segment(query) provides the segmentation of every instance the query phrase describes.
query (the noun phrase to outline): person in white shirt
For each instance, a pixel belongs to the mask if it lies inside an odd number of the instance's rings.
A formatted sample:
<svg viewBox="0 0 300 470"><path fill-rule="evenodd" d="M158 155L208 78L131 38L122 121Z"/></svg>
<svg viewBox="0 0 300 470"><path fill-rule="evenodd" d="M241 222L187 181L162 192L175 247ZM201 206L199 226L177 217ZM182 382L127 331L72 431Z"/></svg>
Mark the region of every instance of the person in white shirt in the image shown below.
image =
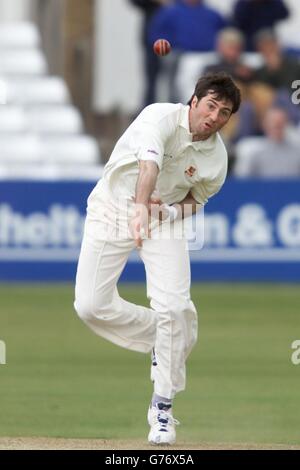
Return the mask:
<svg viewBox="0 0 300 470"><path fill-rule="evenodd" d="M287 111L283 108L274 105L267 110L263 119L263 129L265 135L261 137L247 138L237 146L237 158L233 169L233 173L236 177L243 178L264 178L269 179L300 178L300 157L298 132L290 123ZM245 151L245 144L250 141L249 149ZM293 138L293 133L297 135L297 139Z"/></svg>
<svg viewBox="0 0 300 470"><path fill-rule="evenodd" d="M172 400L178 392L185 389L185 362L197 338L197 313L190 296L190 267L187 241L184 236L177 236L175 228L184 218L193 214L206 203L209 198L219 191L225 180L227 169L227 153L218 131L224 126L240 106L240 93L230 76L224 73L206 74L199 79L188 105L157 103L145 108L119 139L105 168L103 176L89 196L84 234L77 270L74 306L80 318L97 334L124 348L145 353L152 352L151 378L154 383L154 392L148 412L149 431L148 440L151 444L173 444L176 438L175 427L176 422L172 414ZM117 283L129 256L135 247L145 266L147 282L147 295L150 300L150 308L133 304L121 298L118 293Z"/></svg>

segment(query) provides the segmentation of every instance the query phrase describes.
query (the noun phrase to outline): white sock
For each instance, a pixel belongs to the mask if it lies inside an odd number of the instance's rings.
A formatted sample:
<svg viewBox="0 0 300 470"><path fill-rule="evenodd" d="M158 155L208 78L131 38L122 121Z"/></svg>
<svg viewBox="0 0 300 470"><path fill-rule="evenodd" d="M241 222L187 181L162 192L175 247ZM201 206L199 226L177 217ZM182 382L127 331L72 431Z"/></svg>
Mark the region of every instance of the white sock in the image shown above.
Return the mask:
<svg viewBox="0 0 300 470"><path fill-rule="evenodd" d="M159 407L159 409L164 409L164 407L162 406L158 406L158 404L166 405L166 407L165 407L167 410L171 408L172 406L172 399L166 398L161 396L154 393L153 393L151 405L154 406Z"/></svg>

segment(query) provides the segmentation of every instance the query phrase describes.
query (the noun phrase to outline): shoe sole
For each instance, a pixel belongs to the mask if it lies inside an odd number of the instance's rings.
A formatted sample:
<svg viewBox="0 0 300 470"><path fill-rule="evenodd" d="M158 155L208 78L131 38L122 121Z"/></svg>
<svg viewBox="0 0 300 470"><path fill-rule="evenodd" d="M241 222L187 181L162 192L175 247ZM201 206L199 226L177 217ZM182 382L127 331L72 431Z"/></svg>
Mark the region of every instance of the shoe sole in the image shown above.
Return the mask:
<svg viewBox="0 0 300 470"><path fill-rule="evenodd" d="M167 447L171 446L175 444L175 440L174 442L164 443L159 443L152 441L148 441L148 442L151 446L162 447Z"/></svg>
<svg viewBox="0 0 300 470"><path fill-rule="evenodd" d="M176 439L174 439L168 442L158 442L148 437L148 443L153 446L167 446L174 445L176 441Z"/></svg>

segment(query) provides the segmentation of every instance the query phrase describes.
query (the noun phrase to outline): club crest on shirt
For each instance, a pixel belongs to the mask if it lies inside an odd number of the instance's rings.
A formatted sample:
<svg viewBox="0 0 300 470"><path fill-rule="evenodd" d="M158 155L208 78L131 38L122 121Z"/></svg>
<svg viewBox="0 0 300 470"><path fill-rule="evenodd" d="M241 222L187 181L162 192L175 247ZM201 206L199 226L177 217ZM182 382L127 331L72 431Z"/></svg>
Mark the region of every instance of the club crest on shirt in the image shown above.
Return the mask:
<svg viewBox="0 0 300 470"><path fill-rule="evenodd" d="M194 174L196 170L196 168L192 166L190 166L185 170L185 174L190 177L192 177Z"/></svg>

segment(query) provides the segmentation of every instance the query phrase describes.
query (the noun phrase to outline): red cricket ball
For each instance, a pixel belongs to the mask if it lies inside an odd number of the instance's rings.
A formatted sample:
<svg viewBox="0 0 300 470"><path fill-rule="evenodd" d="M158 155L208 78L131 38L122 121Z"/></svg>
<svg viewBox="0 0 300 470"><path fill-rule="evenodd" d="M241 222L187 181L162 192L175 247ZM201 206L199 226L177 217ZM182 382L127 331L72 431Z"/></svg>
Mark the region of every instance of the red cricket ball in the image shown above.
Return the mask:
<svg viewBox="0 0 300 470"><path fill-rule="evenodd" d="M160 56L164 56L168 54L171 50L171 46L169 42L165 39L159 39L155 41L153 45L153 50L156 55Z"/></svg>

